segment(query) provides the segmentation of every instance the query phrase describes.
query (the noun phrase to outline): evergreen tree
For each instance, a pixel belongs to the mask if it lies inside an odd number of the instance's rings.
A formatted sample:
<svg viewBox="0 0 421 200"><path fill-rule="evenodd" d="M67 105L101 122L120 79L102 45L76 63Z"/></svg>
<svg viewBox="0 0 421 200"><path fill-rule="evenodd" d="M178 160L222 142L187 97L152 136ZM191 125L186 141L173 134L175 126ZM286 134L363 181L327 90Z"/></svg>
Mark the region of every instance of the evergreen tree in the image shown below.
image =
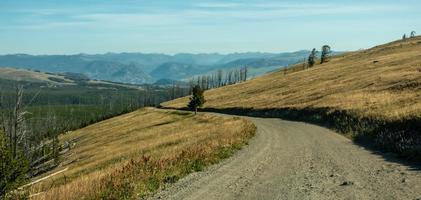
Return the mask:
<svg viewBox="0 0 421 200"><path fill-rule="evenodd" d="M416 33L415 31L412 31L410 35L411 38L415 37Z"/></svg>
<svg viewBox="0 0 421 200"><path fill-rule="evenodd" d="M8 139L3 132L0 131L0 200L7 194L5 193L12 191L16 189L20 186L27 181L27 176L28 168L29 164L25 157L21 151L16 152L16 156L13 156L13 153L8 144Z"/></svg>
<svg viewBox="0 0 421 200"><path fill-rule="evenodd" d="M322 64L329 61L328 60L328 59L331 52L331 47L328 45L324 45L322 48L321 58L321 62L320 63Z"/></svg>
<svg viewBox="0 0 421 200"><path fill-rule="evenodd" d="M403 40L407 39L407 37L405 33L402 37L402 41Z"/></svg>
<svg viewBox="0 0 421 200"><path fill-rule="evenodd" d="M204 90L198 85L196 85L193 89L193 94L188 105L188 106L190 109L195 111L195 114L197 114L197 110L199 106L200 108L206 101L204 97Z"/></svg>
<svg viewBox="0 0 421 200"><path fill-rule="evenodd" d="M315 63L316 55L317 57L317 52L315 48L314 47L310 54L308 58L308 61L309 67L313 67Z"/></svg>

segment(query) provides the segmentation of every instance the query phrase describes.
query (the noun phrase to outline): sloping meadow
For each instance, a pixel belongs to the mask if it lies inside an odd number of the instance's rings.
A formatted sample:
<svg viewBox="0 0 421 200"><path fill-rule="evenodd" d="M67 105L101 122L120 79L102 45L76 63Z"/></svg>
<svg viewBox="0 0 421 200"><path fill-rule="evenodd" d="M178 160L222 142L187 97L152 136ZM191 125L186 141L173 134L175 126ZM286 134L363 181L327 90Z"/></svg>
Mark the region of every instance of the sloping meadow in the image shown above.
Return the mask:
<svg viewBox="0 0 421 200"><path fill-rule="evenodd" d="M287 70L282 70L241 83L211 90L205 92L206 103L204 109L215 111L265 117L279 117L287 119L306 121L327 126L347 135L362 143L388 151L394 152L408 159L421 161L421 36L405 40L401 40L378 46L370 49L353 52L333 57L328 63L318 64L311 68L307 68L302 64L298 64ZM187 97L163 103L163 107L184 108L188 101Z"/></svg>
<svg viewBox="0 0 421 200"><path fill-rule="evenodd" d="M65 134L60 138L61 142L71 147L62 157L61 165L51 173L60 172L49 178L31 186L30 191L32 199L132 199L148 196L164 184L174 182L191 172L203 170L207 166L227 157L246 144L248 139L254 135L256 128L251 122L235 117L224 117L201 113L197 115L181 111L160 110L147 108L97 123L82 129Z"/></svg>

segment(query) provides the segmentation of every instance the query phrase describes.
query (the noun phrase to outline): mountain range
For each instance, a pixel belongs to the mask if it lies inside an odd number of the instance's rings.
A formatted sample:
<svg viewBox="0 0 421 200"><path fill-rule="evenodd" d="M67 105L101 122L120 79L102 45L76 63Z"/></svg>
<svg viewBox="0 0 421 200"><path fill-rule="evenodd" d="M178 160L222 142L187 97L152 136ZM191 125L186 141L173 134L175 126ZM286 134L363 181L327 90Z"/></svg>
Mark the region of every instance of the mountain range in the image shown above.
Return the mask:
<svg viewBox="0 0 421 200"><path fill-rule="evenodd" d="M246 66L250 68L256 68L254 76L259 75L280 67L294 64L303 60L308 56L309 51L304 50L290 53L265 53L255 52L224 54L212 53L214 54L193 54L185 53L172 55L160 54L128 53L85 54L67 55L34 55L20 54L0 55L0 67L20 68L55 73L73 72L83 74L92 79L136 84L151 83L164 79L169 80L184 80L196 75L205 74L215 71L219 69L225 70L229 70Z"/></svg>

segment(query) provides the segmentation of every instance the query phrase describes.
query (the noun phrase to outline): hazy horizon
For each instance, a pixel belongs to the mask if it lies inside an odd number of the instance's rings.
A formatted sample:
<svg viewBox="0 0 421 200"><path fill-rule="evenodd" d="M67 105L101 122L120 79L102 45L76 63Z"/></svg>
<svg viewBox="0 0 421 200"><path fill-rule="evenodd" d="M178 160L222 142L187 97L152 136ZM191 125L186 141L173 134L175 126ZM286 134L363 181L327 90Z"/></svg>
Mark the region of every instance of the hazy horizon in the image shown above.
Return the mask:
<svg viewBox="0 0 421 200"><path fill-rule="evenodd" d="M259 54L257 53L266 54L264 53L270 54L274 54L293 53L303 51L312 51L309 49L299 49L301 50L292 51L272 52L254 51L234 52L226 52L222 53L216 52L201 52L195 53L187 52L171 53L151 52L115 52L85 53L81 52L77 53L59 54L47 54L19 53L10 53L0 54L0 56L13 55L21 55L42 56L64 56L83 55L95 55L116 54L138 54L151 55L156 54L156 55L160 54L162 55L173 56L177 55L186 54L198 55L205 54L209 55L216 54L222 55L237 54L254 53ZM346 52L347 51L336 50L336 49L332 51L342 52Z"/></svg>
<svg viewBox="0 0 421 200"><path fill-rule="evenodd" d="M196 1L190 0L174 2L167 2L160 0L151 2L126 0L88 1L79 0L59 3L51 0L42 1L30 0L16 1L6 0L0 3L0 54L60 55L118 53L122 52L135 53L159 53L171 55L182 53L221 53L265 52L269 53L292 52L320 47L325 44L330 44L335 51L350 51L373 46L401 38L404 33L409 34L412 30L421 32L421 24L420 1L408 0L397 2L389 0L383 1L376 0L368 1L341 1L337 0L325 1L241 1L237 0L221 1Z"/></svg>

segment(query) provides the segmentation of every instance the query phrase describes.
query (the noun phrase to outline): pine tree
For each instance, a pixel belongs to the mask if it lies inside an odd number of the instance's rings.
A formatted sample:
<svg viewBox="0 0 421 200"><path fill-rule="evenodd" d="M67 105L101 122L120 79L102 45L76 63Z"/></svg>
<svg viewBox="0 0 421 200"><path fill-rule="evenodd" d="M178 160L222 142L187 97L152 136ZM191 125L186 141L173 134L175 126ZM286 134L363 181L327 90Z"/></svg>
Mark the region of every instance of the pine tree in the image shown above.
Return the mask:
<svg viewBox="0 0 421 200"><path fill-rule="evenodd" d="M415 37L416 33L415 31L412 31L410 35L411 38Z"/></svg>
<svg viewBox="0 0 421 200"><path fill-rule="evenodd" d="M188 105L188 106L190 109L195 111L195 114L197 114L197 109L202 106L206 101L204 97L204 90L198 85L196 85L193 89L193 94Z"/></svg>
<svg viewBox="0 0 421 200"><path fill-rule="evenodd" d="M321 62L320 63L322 64L329 61L328 60L328 59L331 52L331 47L328 45L324 45L322 48L321 58Z"/></svg>
<svg viewBox="0 0 421 200"><path fill-rule="evenodd" d="M0 131L0 199L2 199L7 193L16 189L23 184L28 180L27 175L29 165L27 160L24 155L22 151L17 151L15 157L14 154L7 143L10 143L4 133Z"/></svg>
<svg viewBox="0 0 421 200"><path fill-rule="evenodd" d="M309 67L313 67L315 63L316 55L317 57L317 52L315 48L314 47L310 54L308 58L308 61Z"/></svg>
<svg viewBox="0 0 421 200"><path fill-rule="evenodd" d="M407 39L407 37L405 33L402 37L402 41L403 40Z"/></svg>

